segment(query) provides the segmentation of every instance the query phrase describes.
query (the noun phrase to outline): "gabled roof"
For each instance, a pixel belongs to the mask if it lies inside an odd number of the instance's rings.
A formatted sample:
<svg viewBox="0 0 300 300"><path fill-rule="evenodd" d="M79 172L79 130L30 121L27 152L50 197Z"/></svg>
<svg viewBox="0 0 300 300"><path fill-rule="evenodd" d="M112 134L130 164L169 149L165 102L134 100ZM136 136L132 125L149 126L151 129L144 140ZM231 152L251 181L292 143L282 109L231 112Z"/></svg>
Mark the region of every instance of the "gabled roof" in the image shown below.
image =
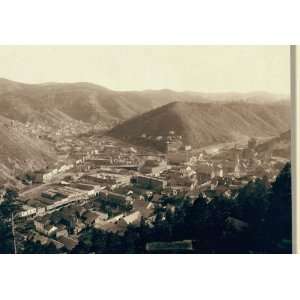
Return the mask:
<svg viewBox="0 0 300 300"><path fill-rule="evenodd" d="M45 225L50 223L51 222L50 219L49 215L44 215L46 216L36 218L35 221L36 221Z"/></svg>
<svg viewBox="0 0 300 300"><path fill-rule="evenodd" d="M123 221L125 221L125 223L129 225L130 224L138 224L140 222L142 215L140 211L136 211L128 215L123 218Z"/></svg>
<svg viewBox="0 0 300 300"><path fill-rule="evenodd" d="M120 222L116 223L118 224L109 222L103 221L94 225L95 228L101 230L108 232L115 233L124 234L125 231L127 226L124 226L124 222L122 225Z"/></svg>
<svg viewBox="0 0 300 300"><path fill-rule="evenodd" d="M154 214L154 204L151 202L147 202L145 201L146 200L136 199L133 204L133 209L136 211L140 212L142 217L145 218L147 218Z"/></svg>
<svg viewBox="0 0 300 300"><path fill-rule="evenodd" d="M85 213L84 215L85 221L86 219L86 223L91 224L100 216L95 212L94 212L89 211Z"/></svg>
<svg viewBox="0 0 300 300"><path fill-rule="evenodd" d="M65 248L70 251L74 248L75 248L78 243L78 241L73 239L69 237L66 237L63 236L59 237L58 241L63 244L64 244Z"/></svg>

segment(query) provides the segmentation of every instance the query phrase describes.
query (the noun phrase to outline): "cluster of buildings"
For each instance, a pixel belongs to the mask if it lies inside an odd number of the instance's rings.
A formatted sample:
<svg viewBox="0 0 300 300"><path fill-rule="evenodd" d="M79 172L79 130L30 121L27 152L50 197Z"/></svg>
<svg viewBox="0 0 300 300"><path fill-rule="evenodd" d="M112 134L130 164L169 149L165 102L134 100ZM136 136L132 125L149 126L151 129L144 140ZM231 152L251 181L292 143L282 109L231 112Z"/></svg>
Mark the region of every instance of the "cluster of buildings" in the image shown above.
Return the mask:
<svg viewBox="0 0 300 300"><path fill-rule="evenodd" d="M22 209L15 215L21 218L27 217L34 218L38 216L43 216L47 214L50 214L54 211L73 204L84 204L90 199L95 198L99 193L102 187L95 185L89 185L80 183L76 183L72 184L67 182L63 182L59 184L46 185L45 189L40 190L36 195L29 195L24 199L22 199L24 204L23 203Z"/></svg>
<svg viewBox="0 0 300 300"><path fill-rule="evenodd" d="M44 183L48 183L50 182L60 174L63 174L68 171L72 169L75 166L72 164L62 164L61 166L43 174L42 175L42 182Z"/></svg>
<svg viewBox="0 0 300 300"><path fill-rule="evenodd" d="M183 142L183 137L180 135L178 135L172 130L167 133L167 134L155 136L150 135L146 133L141 134L141 136L137 137L138 142L142 145L147 147L148 146L153 147L165 153L168 152L175 152L181 149L182 149L186 148ZM187 149L191 149L191 146L187 145Z"/></svg>
<svg viewBox="0 0 300 300"><path fill-rule="evenodd" d="M65 138L72 137L93 132L96 132L100 130L107 129L107 127L101 122L94 124L87 123L79 120L80 121L70 119L66 120L54 117L52 120L45 119L44 122L27 121L25 124L14 122L12 126L20 128L25 131L30 136L39 137L39 138L58 143L63 141ZM55 119L55 125L53 123L53 119ZM53 130L54 126L57 130Z"/></svg>
<svg viewBox="0 0 300 300"><path fill-rule="evenodd" d="M194 149L182 144L182 140L172 132L168 140L169 150L164 154L128 145L107 137L88 136L78 140L70 139L65 141L71 149L68 155L68 160L72 163L66 163L42 174L43 183L26 192L24 197L21 193L22 209L15 215L18 220L17 229L29 223L34 225L26 234L26 239L31 239L45 244L52 243L59 249L70 251L76 246L82 232L89 228L93 228L107 232L123 235L129 226L139 226L143 223L153 226L157 220L159 211L159 218L165 219L167 213L175 213L178 205L182 205L183 201L193 201L201 195L208 201L212 201L217 195L227 198L237 197L240 188L244 186L250 181L258 177L263 178L268 183L272 182L287 160L257 152L251 143L242 147L224 148L211 152Z"/></svg>

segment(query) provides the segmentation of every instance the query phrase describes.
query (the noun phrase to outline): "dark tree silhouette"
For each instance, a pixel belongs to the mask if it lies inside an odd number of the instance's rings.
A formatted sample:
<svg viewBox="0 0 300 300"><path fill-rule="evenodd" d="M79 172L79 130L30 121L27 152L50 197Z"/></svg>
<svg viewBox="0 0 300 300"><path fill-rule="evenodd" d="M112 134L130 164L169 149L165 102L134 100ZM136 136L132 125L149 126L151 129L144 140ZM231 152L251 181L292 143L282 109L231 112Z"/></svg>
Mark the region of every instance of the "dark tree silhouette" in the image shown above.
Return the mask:
<svg viewBox="0 0 300 300"><path fill-rule="evenodd" d="M292 253L292 208L291 185L291 166L289 162L284 167L274 183L271 189L270 198L270 206L269 213L267 217L267 228L269 232L270 246L269 248L270 252L283 253Z"/></svg>

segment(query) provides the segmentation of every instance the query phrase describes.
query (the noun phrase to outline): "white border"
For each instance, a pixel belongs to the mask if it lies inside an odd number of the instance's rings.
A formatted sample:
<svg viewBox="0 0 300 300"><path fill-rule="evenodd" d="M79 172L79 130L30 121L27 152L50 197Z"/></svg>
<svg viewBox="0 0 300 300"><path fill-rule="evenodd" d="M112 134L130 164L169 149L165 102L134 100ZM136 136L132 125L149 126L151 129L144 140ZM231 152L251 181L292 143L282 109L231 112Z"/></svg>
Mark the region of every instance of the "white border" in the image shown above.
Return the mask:
<svg viewBox="0 0 300 300"><path fill-rule="evenodd" d="M95 0L42 0L10 0L5 2L1 0L0 11L0 43L13 44L138 44L232 44L296 44L300 42L299 31L299 0L272 0L253 0L249 1L233 0L211 0L207 1L199 0L148 0L111 0L107 1Z"/></svg>
<svg viewBox="0 0 300 300"><path fill-rule="evenodd" d="M45 300L62 299L141 299L145 300L162 299L227 299L234 300L273 299L296 299L299 292L298 277L299 256L287 255L176 255L109 255L79 255L75 256L67 255L50 255L46 257L42 255L28 256L24 257L11 255L6 257L5 269L1 268L1 298L6 299L41 299Z"/></svg>
<svg viewBox="0 0 300 300"><path fill-rule="evenodd" d="M79 1L75 0L18 0L0 1L0 43L9 44L206 44L215 45L240 44L300 44L299 0L271 1L254 0L250 1L232 0L186 1L170 0L117 0L102 1L92 0ZM2 256L0 258L0 287L1 299L118 299L189 299L193 298L214 299L295 299L298 294L298 276L300 264L299 256L251 255L196 255L192 256L186 255L128 256L124 255L48 256Z"/></svg>

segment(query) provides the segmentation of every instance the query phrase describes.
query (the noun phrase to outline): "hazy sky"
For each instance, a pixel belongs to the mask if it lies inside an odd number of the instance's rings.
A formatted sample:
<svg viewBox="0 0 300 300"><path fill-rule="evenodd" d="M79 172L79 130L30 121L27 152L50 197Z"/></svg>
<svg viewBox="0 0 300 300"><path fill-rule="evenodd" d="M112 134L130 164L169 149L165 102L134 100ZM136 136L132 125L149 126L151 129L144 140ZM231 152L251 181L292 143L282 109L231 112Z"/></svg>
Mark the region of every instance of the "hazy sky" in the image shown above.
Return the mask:
<svg viewBox="0 0 300 300"><path fill-rule="evenodd" d="M289 46L0 46L0 77L28 83L54 82L92 82L116 90L172 89L178 91L227 92L233 91L237 92L264 91L287 94L289 93Z"/></svg>

